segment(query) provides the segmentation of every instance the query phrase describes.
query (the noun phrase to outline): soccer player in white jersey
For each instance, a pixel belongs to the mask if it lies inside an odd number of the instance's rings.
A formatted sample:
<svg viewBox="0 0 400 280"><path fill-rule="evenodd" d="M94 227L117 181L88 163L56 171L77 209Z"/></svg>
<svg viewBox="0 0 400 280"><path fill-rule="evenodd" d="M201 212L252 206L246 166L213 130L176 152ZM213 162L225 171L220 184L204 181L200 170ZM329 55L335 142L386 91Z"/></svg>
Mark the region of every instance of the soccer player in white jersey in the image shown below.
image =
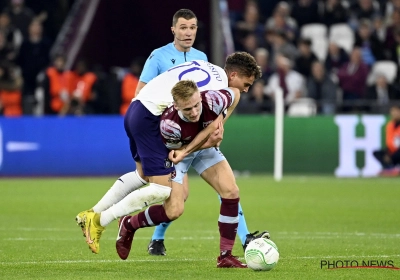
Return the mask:
<svg viewBox="0 0 400 280"><path fill-rule="evenodd" d="M202 129L226 112L226 118L230 116L239 101L240 93L237 88L227 88L219 90L207 90L200 93L195 82L190 80L181 80L172 88L172 94L174 101L173 105L165 110L161 117L160 129L164 142L169 149L181 149L192 141ZM220 152L215 149L206 149L192 154L176 165L176 172L182 184L182 173L186 172L194 160L193 166L202 176L219 194L222 202L218 222L220 234L220 255L217 259L217 267L245 268L247 266L231 255L239 220L238 214L239 196L239 190L235 182L232 170L224 164L224 158ZM119 237L116 244L117 251L122 259L126 259L130 251L133 238L136 230L141 227L140 223L152 223L149 219L144 218L139 215L133 216L126 216L121 219L120 224ZM211 168L213 173L220 171L217 176L203 176L204 171ZM206 157L199 153L206 152ZM219 177L213 181L212 177Z"/></svg>
<svg viewBox="0 0 400 280"><path fill-rule="evenodd" d="M160 115L163 110L173 100L167 88L172 88L173 82L182 79L196 79L200 89L204 89L207 85L211 87L213 83L217 84L214 88L220 88L221 81L226 87L227 83L234 85L242 91L247 91L248 88L259 75L259 69L256 64L248 63L253 62L254 58L244 53L236 53L228 57L224 71L217 66L201 61L196 61L183 64L173 68L167 72L159 76L145 86L137 98L133 103L142 107L145 107L144 112L149 111L154 116ZM137 182L133 181L123 182L124 177L119 179L124 184L115 190L114 185L101 200L102 207L108 210L101 211L101 216L94 212L86 211L80 213L81 221L84 228L84 232L86 236L86 240L93 252L97 253L99 249L99 240L104 227L113 220L119 217L136 211L151 204L164 200L170 194L161 186L154 184L135 192L131 192L145 184L144 180ZM172 192L180 195L178 200L171 197L164 204L165 209L163 217L159 217L151 220L156 223L163 219L167 221L172 220L180 216L183 210L183 200L184 194L179 191L183 188L179 188L178 192ZM169 162L166 158L162 158L163 162L162 170L168 169ZM132 116L138 120L143 117L142 111L137 110L142 113ZM178 157L178 161L188 154L191 150L185 150L186 154L183 156ZM152 193L157 193L151 196L152 200L147 198ZM129 188L123 188L124 185L133 186ZM147 129L144 125L140 131ZM133 157L137 156L133 149ZM151 212L157 206L152 206ZM129 135L129 124L127 131ZM153 153L154 149L150 148Z"/></svg>

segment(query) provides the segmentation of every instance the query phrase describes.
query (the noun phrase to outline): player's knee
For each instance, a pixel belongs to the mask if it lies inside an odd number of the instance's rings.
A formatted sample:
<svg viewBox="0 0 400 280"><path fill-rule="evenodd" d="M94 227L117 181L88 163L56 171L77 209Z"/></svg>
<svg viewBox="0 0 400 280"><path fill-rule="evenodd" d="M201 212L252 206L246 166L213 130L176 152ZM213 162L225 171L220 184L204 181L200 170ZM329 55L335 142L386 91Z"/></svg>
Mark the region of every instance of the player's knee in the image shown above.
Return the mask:
<svg viewBox="0 0 400 280"><path fill-rule="evenodd" d="M174 205L174 207L170 207L166 209L166 214L171 221L174 220L178 219L183 213L184 211L184 204L180 205Z"/></svg>
<svg viewBox="0 0 400 280"><path fill-rule="evenodd" d="M227 188L222 190L220 194L221 197L223 198L230 199L234 199L239 197L239 189L236 185L235 187Z"/></svg>

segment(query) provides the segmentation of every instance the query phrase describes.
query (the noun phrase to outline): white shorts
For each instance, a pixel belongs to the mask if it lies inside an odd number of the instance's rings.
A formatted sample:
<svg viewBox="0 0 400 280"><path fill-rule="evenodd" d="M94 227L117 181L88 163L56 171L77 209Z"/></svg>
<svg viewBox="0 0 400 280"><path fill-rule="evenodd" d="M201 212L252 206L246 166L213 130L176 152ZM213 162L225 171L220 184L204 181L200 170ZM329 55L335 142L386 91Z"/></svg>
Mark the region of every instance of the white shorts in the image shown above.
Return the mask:
<svg viewBox="0 0 400 280"><path fill-rule="evenodd" d="M191 165L199 175L212 166L226 159L220 150L215 148L209 148L207 149L201 150L190 154L182 161L175 165L176 175L173 181L183 185L183 177L188 171Z"/></svg>

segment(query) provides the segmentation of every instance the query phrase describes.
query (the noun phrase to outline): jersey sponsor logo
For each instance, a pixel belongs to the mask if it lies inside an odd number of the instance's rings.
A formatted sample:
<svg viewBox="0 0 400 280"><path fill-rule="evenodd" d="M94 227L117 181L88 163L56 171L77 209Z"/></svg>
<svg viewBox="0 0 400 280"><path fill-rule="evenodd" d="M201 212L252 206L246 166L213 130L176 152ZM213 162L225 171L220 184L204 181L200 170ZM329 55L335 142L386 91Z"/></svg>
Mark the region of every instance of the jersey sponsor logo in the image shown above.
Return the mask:
<svg viewBox="0 0 400 280"><path fill-rule="evenodd" d="M171 61L174 65L176 60L175 59L171 59Z"/></svg>
<svg viewBox="0 0 400 280"><path fill-rule="evenodd" d="M165 168L170 168L174 166L174 165L169 159L165 159L165 160L164 164Z"/></svg>

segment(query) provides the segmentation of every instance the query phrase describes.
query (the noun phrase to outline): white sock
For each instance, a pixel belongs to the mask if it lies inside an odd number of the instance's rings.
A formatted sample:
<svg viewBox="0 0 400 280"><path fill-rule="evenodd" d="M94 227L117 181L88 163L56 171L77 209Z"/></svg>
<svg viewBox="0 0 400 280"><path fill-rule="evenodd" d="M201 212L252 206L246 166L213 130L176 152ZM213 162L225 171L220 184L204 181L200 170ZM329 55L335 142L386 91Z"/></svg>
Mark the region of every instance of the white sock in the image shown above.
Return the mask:
<svg viewBox="0 0 400 280"><path fill-rule="evenodd" d="M145 180L141 178L136 169L136 171L125 174L119 178L101 199L93 208L93 212L99 213L107 209L116 203L120 201L130 193L135 190L147 184Z"/></svg>
<svg viewBox="0 0 400 280"><path fill-rule="evenodd" d="M140 189L133 192L128 195L118 203L112 206L105 211L101 212L100 221L101 226L106 226L114 220L125 215L131 214L153 204L166 200L169 196L172 188L153 183L150 183L150 185L146 187Z"/></svg>

